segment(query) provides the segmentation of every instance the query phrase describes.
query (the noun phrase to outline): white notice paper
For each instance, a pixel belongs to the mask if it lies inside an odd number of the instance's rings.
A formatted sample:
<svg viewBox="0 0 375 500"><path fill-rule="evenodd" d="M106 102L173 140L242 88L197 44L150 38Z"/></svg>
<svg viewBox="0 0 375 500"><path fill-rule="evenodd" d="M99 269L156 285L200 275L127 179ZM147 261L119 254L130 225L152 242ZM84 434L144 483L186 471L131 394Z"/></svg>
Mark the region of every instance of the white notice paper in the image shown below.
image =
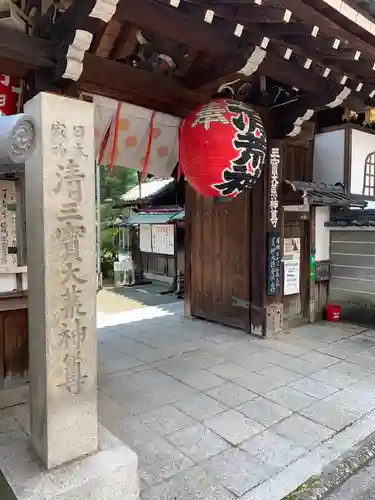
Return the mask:
<svg viewBox="0 0 375 500"><path fill-rule="evenodd" d="M300 290L300 260L292 260L290 261L284 261L284 295L299 294Z"/></svg>

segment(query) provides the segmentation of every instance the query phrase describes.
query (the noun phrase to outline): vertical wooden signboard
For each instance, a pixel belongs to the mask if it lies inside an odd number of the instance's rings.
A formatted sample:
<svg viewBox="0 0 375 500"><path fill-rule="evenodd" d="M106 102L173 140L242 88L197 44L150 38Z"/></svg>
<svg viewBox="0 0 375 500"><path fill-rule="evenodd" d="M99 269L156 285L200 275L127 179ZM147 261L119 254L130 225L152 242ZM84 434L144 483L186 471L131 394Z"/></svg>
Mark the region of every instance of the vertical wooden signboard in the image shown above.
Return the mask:
<svg viewBox="0 0 375 500"><path fill-rule="evenodd" d="M281 330L282 326L282 316L281 295L282 291L281 282L281 211L280 188L282 180L282 168L283 154L281 141L271 141L269 145L269 161L267 191L267 279L266 293L268 297L267 301L266 324L266 334Z"/></svg>

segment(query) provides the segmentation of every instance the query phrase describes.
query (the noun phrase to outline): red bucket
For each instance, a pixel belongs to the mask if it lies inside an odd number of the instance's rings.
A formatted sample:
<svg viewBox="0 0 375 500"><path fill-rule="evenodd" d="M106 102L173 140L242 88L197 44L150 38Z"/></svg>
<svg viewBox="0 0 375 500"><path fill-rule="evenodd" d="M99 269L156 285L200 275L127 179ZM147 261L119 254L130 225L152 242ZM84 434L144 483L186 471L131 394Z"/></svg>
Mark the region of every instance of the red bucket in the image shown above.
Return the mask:
<svg viewBox="0 0 375 500"><path fill-rule="evenodd" d="M326 320L330 322L335 322L340 321L341 317L341 313L342 311L341 306L333 304L327 304L326 307Z"/></svg>

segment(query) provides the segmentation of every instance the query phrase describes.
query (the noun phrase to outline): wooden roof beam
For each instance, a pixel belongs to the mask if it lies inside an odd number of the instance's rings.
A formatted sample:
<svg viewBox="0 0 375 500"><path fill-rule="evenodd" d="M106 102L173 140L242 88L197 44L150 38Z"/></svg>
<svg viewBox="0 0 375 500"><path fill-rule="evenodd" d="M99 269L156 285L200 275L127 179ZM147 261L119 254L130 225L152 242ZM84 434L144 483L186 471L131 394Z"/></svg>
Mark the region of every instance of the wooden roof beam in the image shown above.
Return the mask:
<svg viewBox="0 0 375 500"><path fill-rule="evenodd" d="M314 9L338 25L341 29L345 30L353 36L359 37L361 39L372 45L375 39L373 33L369 31L353 20L347 17L342 13L324 1L320 0L302 0L305 5ZM364 18L365 16L354 7L354 10ZM344 1L349 7L353 7L348 1ZM367 19L371 18L369 14L366 15Z"/></svg>
<svg viewBox="0 0 375 500"><path fill-rule="evenodd" d="M0 31L0 66L1 72L8 72L15 76L24 77L28 70L32 70L38 68L49 69L53 68L54 64L53 56L54 50L53 44L44 41L19 32L2 27ZM12 67L14 69L9 71Z"/></svg>
<svg viewBox="0 0 375 500"><path fill-rule="evenodd" d="M87 91L95 91L99 94L140 105L171 113L177 115L181 115L187 110L191 110L200 103L206 102L211 96L207 93L201 93L192 91L183 86L176 80L141 69L132 67L115 61L103 58L87 53L85 57L84 68L80 84L80 88Z"/></svg>
<svg viewBox="0 0 375 500"><path fill-rule="evenodd" d="M292 10L292 18L298 18L310 26L317 26L324 35L333 39L337 38L341 40L347 40L353 49L358 50L371 59L375 59L375 46L355 34L348 31L342 27L336 22L312 6L312 2L307 3L307 1L299 0L271 0L273 4L277 5L281 8ZM317 3L321 4L324 8L330 6L321 0L317 0ZM250 3L250 0L243 0L241 2ZM341 14L339 15L345 19Z"/></svg>
<svg viewBox="0 0 375 500"><path fill-rule="evenodd" d="M86 53L82 77L78 85L80 89L133 103L178 115L182 115L195 107L199 103L207 101L210 97L210 93L194 92L187 89L175 80L132 67L91 54ZM5 28L0 29L0 64L1 70L12 76L25 77L30 71L37 70L51 71L54 66L54 56L57 46L51 42Z"/></svg>
<svg viewBox="0 0 375 500"><path fill-rule="evenodd" d="M72 81L78 81L81 75L83 67L81 63L86 53L92 45L97 49L100 45L101 37L104 35L106 26L111 20L116 10L116 3L120 0L116 0L111 4L107 3L103 3L103 0L79 0L70 4L64 13L52 24L50 13L48 11L43 17L41 23L42 28L40 33L40 37L53 42L59 47L56 53L56 64L54 70L53 80L57 82L61 79L67 82Z"/></svg>
<svg viewBox="0 0 375 500"><path fill-rule="evenodd" d="M120 2L117 9L116 18L127 21L153 31L157 30L167 37L178 41L182 40L196 50L207 53L214 58L220 58L224 56L226 60L234 59L238 66L236 70L231 63L228 74L238 71L246 64L249 52L254 46L254 34L251 40L247 32L240 39L231 34L227 35L213 26L203 21L192 24L192 17L177 9L169 7L153 0L137 0L137 2ZM311 82L314 78L310 73L302 68L300 70L293 65L294 69L292 76L300 72L299 79L301 84L304 79L305 90L311 90ZM284 60L273 56L273 60L282 65ZM221 76L225 76L225 66L222 75L215 74L213 80ZM208 82L200 80L196 86L200 86ZM320 85L326 85L326 80L322 77ZM302 89L303 85L295 85ZM256 42L260 37L256 35ZM143 15L146 10L148 15Z"/></svg>

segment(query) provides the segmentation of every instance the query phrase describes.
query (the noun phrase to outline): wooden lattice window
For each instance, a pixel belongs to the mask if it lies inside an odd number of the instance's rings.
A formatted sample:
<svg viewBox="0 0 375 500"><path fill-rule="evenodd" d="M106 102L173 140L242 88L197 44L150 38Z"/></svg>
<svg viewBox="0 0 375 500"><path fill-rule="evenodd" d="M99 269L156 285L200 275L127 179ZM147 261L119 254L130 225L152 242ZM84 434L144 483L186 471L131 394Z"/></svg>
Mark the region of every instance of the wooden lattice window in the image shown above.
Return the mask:
<svg viewBox="0 0 375 500"><path fill-rule="evenodd" d="M363 186L363 190L362 194L368 196L375 197L375 151L369 154L368 154L365 160L364 173Z"/></svg>

